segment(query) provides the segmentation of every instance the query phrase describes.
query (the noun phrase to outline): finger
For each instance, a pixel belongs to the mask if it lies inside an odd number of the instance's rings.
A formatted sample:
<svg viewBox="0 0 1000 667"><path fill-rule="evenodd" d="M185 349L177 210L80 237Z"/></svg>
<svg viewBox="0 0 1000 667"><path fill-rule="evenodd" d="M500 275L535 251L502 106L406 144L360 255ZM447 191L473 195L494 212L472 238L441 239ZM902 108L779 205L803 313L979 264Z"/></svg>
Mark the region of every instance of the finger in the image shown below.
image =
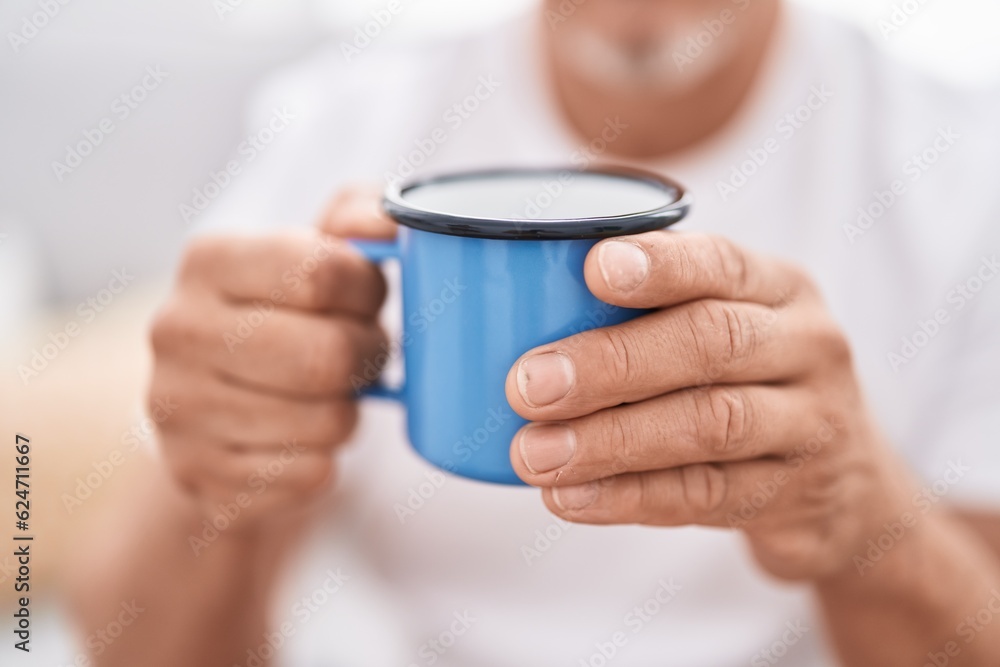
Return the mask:
<svg viewBox="0 0 1000 667"><path fill-rule="evenodd" d="M624 307L645 308L667 307L697 299L709 298L753 302L771 306L789 302L812 284L800 269L781 260L765 257L741 247L724 237L691 232L655 231L641 234L602 241L591 250L585 263L585 276L589 289L603 301Z"/></svg>
<svg viewBox="0 0 1000 667"><path fill-rule="evenodd" d="M200 383L205 389L191 394L183 419L167 429L181 437L196 435L214 442L231 443L240 451L297 449L302 448L327 452L348 439L357 423L357 402L351 399L330 399L296 400L264 393L226 382L219 378L206 378Z"/></svg>
<svg viewBox="0 0 1000 667"><path fill-rule="evenodd" d="M240 454L224 451L214 451L203 454L202 468L195 484L200 495L233 503L238 495L244 494L244 509L259 512L270 506L284 506L320 492L328 487L332 479L335 467L333 459L330 455L316 452L307 452L294 457L258 452Z"/></svg>
<svg viewBox="0 0 1000 667"><path fill-rule="evenodd" d="M186 255L181 271L181 284L220 293L231 300L258 302L316 311L334 310L370 318L377 316L386 291L385 281L380 270L344 241L313 231L298 234L246 237L207 236L193 242Z"/></svg>
<svg viewBox="0 0 1000 667"><path fill-rule="evenodd" d="M396 236L397 224L384 213L382 205L382 191L378 186L357 184L343 189L334 198L318 223L319 228L326 233L343 238L378 239L392 240Z"/></svg>
<svg viewBox="0 0 1000 667"><path fill-rule="evenodd" d="M240 384L299 397L354 397L360 387L366 386L376 380L385 358L386 338L379 326L337 316L319 316L304 312L276 310L273 316L237 345L232 337L224 338L227 350L214 356L211 361L222 374Z"/></svg>
<svg viewBox="0 0 1000 667"><path fill-rule="evenodd" d="M235 489L261 494L268 490L307 490L323 485L332 470L333 458L329 453L301 448L286 447L276 451L256 450L243 453L236 453L229 450L218 450L209 456L211 465L206 467L207 477Z"/></svg>
<svg viewBox="0 0 1000 667"><path fill-rule="evenodd" d="M783 455L815 434L819 419L809 419L816 409L811 393L804 388L757 385L741 386L718 386L679 391L642 402L607 409L572 421L528 424L513 438L510 461L523 481L536 486L568 486L629 472L641 472L702 463L728 462Z"/></svg>
<svg viewBox="0 0 1000 667"><path fill-rule="evenodd" d="M547 488L543 490L543 499L550 511L569 521L594 524L621 524L632 523L663 526L702 525L718 527L740 525L740 510L744 502L755 502L757 494L763 494L768 502L784 491L791 478L790 468L783 462L767 459L759 459L754 461L717 464L698 464L663 470L625 474L576 486Z"/></svg>
<svg viewBox="0 0 1000 667"><path fill-rule="evenodd" d="M720 383L777 382L796 379L816 367L819 354L846 354L846 344L819 307L805 306L776 310L767 306L742 302L700 300L651 314L611 327L592 330L531 350L515 363L507 377L506 394L513 409L528 420L545 421L574 418L612 406L640 401L683 388Z"/></svg>
<svg viewBox="0 0 1000 667"><path fill-rule="evenodd" d="M370 383L378 376L377 361L383 361L385 337L378 325L336 315L325 315L276 307L269 311L242 306L221 304L215 307L200 309L212 318L211 322L195 318L190 309L167 309L153 328L153 344L158 353L170 356L197 366L206 365L233 382L261 391L296 397L326 397L355 395L358 386Z"/></svg>

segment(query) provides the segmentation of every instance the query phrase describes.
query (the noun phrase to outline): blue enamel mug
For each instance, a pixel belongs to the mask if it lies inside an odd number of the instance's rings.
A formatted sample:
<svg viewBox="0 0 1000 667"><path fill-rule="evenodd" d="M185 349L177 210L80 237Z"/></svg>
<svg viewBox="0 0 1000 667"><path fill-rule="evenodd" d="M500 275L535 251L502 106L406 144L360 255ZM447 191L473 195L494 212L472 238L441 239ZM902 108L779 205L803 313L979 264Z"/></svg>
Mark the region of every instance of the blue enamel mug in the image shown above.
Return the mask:
<svg viewBox="0 0 1000 667"><path fill-rule="evenodd" d="M510 464L509 449L514 435L527 422L514 413L504 395L508 370L521 355L532 348L594 328L618 324L645 312L615 307L596 299L586 287L583 271L585 256L600 239L662 229L684 218L691 203L683 187L659 175L631 169L610 167L586 169L509 169L466 172L416 180L388 187L383 202L386 213L401 225L396 242L351 242L372 260L399 259L402 286L403 330L386 355L403 354L405 379L399 389L372 382L361 392L403 402L407 411L408 438L416 451L433 465L462 477L503 484L522 484Z"/></svg>

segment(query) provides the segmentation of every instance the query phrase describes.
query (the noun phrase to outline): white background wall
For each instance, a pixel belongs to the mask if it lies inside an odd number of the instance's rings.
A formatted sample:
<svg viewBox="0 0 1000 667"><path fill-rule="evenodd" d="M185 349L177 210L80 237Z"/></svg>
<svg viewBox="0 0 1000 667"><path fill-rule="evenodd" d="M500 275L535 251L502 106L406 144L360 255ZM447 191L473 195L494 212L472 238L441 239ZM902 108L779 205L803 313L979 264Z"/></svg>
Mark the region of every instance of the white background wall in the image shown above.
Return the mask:
<svg viewBox="0 0 1000 667"><path fill-rule="evenodd" d="M126 266L145 279L168 273L181 248L186 226L176 210L226 159L240 139L241 109L255 82L267 72L306 53L323 40L347 37L388 0L4 0L0 9L0 169L0 235L0 266L20 263L16 288L0 285L0 304L20 297L52 302L78 300L106 283L111 267ZM999 1L983 0L798 0L856 20L887 48L955 80L976 84L1000 81ZM401 0L405 8L379 41L430 39L484 25L528 8L535 0ZM107 115L112 101L136 83L147 65L160 65L171 76L71 175L59 183L50 166L83 131ZM67 2L30 43L15 50L7 35L39 9L39 2ZM919 8L904 28L886 40L878 31L878 20L888 17L895 3ZM213 6L224 1L238 6L221 16Z"/></svg>

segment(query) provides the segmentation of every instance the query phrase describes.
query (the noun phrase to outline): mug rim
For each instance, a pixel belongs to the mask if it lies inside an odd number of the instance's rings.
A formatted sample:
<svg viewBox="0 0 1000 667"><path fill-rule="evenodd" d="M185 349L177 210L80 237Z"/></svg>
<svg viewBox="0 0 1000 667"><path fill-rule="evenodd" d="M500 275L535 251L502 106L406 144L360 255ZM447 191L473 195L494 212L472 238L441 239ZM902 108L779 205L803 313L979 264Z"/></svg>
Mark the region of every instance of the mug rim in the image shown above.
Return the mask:
<svg viewBox="0 0 1000 667"><path fill-rule="evenodd" d="M689 211L693 199L684 187L675 181L657 173L637 168L613 165L588 167L502 167L453 172L416 178L388 185L383 197L383 209L394 220L413 229L454 236L502 240L547 240L596 239L636 234L665 228L682 220ZM545 219L480 217L444 213L416 206L405 200L404 196L410 190L427 185L474 178L528 174L534 175L551 173L556 178L567 172L573 174L595 174L646 182L669 194L671 202L658 208L628 214L596 217L556 218Z"/></svg>

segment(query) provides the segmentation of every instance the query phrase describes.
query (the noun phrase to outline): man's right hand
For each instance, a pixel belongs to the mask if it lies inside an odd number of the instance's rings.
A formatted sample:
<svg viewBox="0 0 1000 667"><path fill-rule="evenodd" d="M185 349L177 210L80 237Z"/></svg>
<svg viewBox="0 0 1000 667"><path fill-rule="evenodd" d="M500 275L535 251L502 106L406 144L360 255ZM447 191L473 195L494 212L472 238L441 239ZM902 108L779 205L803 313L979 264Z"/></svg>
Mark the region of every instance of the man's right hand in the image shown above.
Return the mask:
<svg viewBox="0 0 1000 667"><path fill-rule="evenodd" d="M358 380L371 381L371 363L386 341L376 319L387 288L378 269L336 236L387 237L395 230L380 213L373 192L350 189L336 198L316 231L257 236L204 237L191 244L182 263L176 288L154 323L151 337L156 360L149 402L168 399L180 407L159 427L162 453L176 481L212 516L243 493L251 500L240 516L267 517L300 507L326 487L334 471L333 450L347 439L357 421L356 388Z"/></svg>

